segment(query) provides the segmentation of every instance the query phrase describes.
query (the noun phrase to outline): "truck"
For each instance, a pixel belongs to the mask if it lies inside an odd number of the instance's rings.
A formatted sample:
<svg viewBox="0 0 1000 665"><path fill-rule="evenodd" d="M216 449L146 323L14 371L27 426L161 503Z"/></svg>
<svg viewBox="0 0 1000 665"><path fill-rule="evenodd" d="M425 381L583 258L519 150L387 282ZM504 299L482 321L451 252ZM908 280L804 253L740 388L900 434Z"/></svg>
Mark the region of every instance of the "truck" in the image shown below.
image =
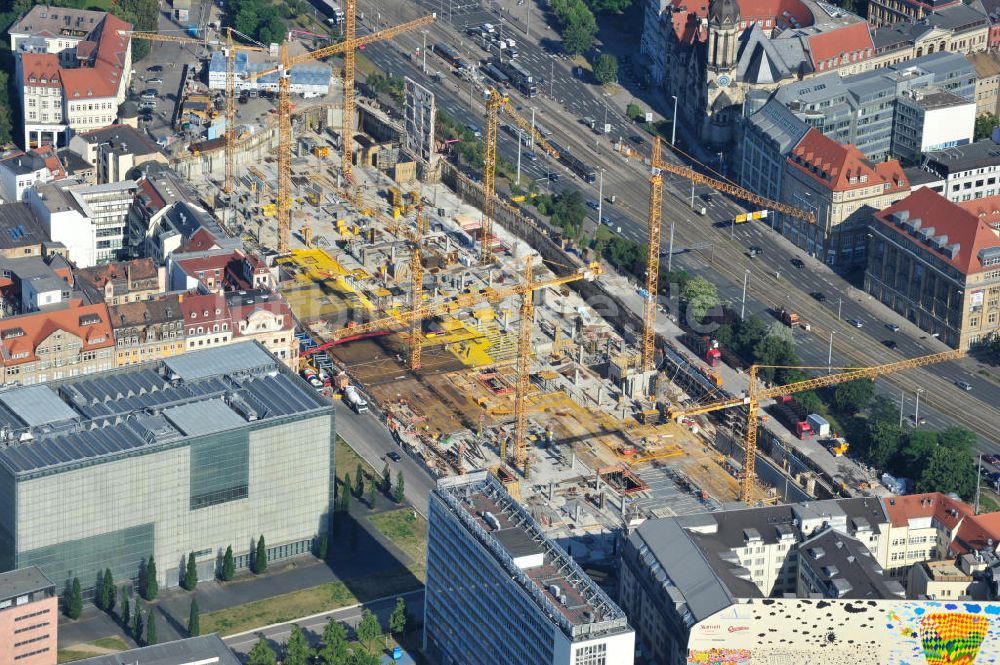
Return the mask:
<svg viewBox="0 0 1000 665"><path fill-rule="evenodd" d="M805 409L795 399L787 395L777 398L775 408L777 416L788 428L794 432L799 439L804 440L811 437L814 433L811 425L808 420L808 415Z"/></svg>
<svg viewBox="0 0 1000 665"><path fill-rule="evenodd" d="M347 385L343 391L343 397L352 410L359 414L364 413L368 411L368 405L366 400L362 398L354 385Z"/></svg>
<svg viewBox="0 0 1000 665"><path fill-rule="evenodd" d="M830 427L829 422L817 414L809 414L807 420L815 433L819 436L826 437L830 435Z"/></svg>
<svg viewBox="0 0 1000 665"><path fill-rule="evenodd" d="M533 76L529 72L519 65L509 60L505 61L497 60L492 63L509 78L511 83L516 89L529 98L537 96L538 92L536 83Z"/></svg>
<svg viewBox="0 0 1000 665"><path fill-rule="evenodd" d="M780 317L781 321L790 327L794 327L798 325L800 321L800 318L798 314L792 311L783 308L780 312Z"/></svg>
<svg viewBox="0 0 1000 665"><path fill-rule="evenodd" d="M683 339L684 343L690 348L703 360L711 367L717 367L721 362L722 358L722 354L717 340L712 339L708 336L703 336L692 334L684 334Z"/></svg>

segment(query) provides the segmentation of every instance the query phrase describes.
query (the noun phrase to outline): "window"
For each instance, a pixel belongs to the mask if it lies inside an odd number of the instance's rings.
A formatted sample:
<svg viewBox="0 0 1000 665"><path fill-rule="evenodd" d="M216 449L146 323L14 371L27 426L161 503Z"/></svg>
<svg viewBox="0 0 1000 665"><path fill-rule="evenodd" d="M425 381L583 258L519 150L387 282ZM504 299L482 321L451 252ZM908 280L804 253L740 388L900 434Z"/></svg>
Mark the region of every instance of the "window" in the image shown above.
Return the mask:
<svg viewBox="0 0 1000 665"><path fill-rule="evenodd" d="M607 665L607 646L605 642L600 644L586 645L577 648L575 652L575 665Z"/></svg>

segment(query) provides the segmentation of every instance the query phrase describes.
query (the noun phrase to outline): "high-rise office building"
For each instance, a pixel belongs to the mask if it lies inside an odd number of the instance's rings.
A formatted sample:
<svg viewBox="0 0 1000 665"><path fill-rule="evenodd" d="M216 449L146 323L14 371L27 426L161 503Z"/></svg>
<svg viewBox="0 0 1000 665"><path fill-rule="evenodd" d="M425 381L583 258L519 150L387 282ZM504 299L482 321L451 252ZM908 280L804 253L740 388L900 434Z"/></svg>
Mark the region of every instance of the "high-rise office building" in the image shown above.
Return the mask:
<svg viewBox="0 0 1000 665"><path fill-rule="evenodd" d="M464 665L481 661L485 655L494 665L631 665L634 655L634 634L620 608L582 570L558 545L547 539L529 513L507 493L500 482L485 470L441 480L431 494L425 603L424 645L432 661L447 665Z"/></svg>

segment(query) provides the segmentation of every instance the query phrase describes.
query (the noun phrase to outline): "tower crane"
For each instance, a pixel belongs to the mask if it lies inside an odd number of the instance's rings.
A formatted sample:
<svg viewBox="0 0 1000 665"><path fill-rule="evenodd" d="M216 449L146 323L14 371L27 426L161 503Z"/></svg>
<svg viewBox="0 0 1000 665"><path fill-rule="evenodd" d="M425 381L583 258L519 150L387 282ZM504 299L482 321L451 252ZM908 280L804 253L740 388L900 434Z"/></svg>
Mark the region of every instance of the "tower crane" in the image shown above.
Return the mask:
<svg viewBox="0 0 1000 665"><path fill-rule="evenodd" d="M489 96L486 102L486 136L484 158L483 191L484 195L481 234L481 263L485 265L492 263L493 258L491 241L495 191L495 177L498 118L498 112L502 108L521 130L525 131L534 138L534 142L554 158L558 158L558 153L532 125L511 108L508 98L492 88L488 88Z"/></svg>
<svg viewBox="0 0 1000 665"><path fill-rule="evenodd" d="M653 370L655 342L656 300L658 292L659 260L662 215L662 171L685 178L695 184L705 185L718 191L813 224L816 220L814 213L757 194L737 185L701 173L690 167L666 162L661 159L660 140L656 138L652 149L650 187L650 202L648 220L648 245L646 285L647 294L644 310L644 330L641 359L643 371Z"/></svg>
<svg viewBox="0 0 1000 665"><path fill-rule="evenodd" d="M293 66L320 59L339 53L345 53L344 108L345 119L353 113L354 49L367 44L392 39L401 33L427 25L435 20L435 15L431 14L417 19L345 41L292 57L288 56L288 39L281 44L279 66L248 74L251 80L274 73L279 73L278 108L278 194L276 203L278 224L278 253L283 254L288 252L291 230L291 108L289 86L290 71ZM350 171L350 137L344 135L341 140L345 145L343 168L346 176ZM346 21L352 34L354 30L354 0L349 0ZM345 127L352 125L350 120L344 120Z"/></svg>
<svg viewBox="0 0 1000 665"><path fill-rule="evenodd" d="M669 416L675 419L687 416L693 416L741 406L747 407L747 418L744 448L744 463L740 497L745 503L752 503L755 474L757 430L760 403L764 400L834 385L860 379L873 379L904 370L952 360L962 357L966 353L960 349L870 367L850 368L845 371L804 380L781 386L758 389L756 382L756 370L775 366L753 365L749 371L749 386L745 395L701 405L668 409ZM824 370L828 367L802 367L802 369Z"/></svg>
<svg viewBox="0 0 1000 665"><path fill-rule="evenodd" d="M527 394L530 378L531 356L531 337L534 314L534 291L528 290L521 293L520 318L518 332L517 359L515 382L515 400L514 409L515 415L514 450L515 467L521 469L527 475L526 461L527 415ZM532 284L533 258L529 255L525 261L525 272L524 283Z"/></svg>
<svg viewBox="0 0 1000 665"><path fill-rule="evenodd" d="M422 303L423 289L422 239L426 231L426 221L421 211L418 210L415 233L411 234L412 251L410 259L411 287L411 311L417 311ZM416 318L411 322L410 333L410 369L415 370L420 369L422 364L421 356L422 352L421 336L422 320Z"/></svg>

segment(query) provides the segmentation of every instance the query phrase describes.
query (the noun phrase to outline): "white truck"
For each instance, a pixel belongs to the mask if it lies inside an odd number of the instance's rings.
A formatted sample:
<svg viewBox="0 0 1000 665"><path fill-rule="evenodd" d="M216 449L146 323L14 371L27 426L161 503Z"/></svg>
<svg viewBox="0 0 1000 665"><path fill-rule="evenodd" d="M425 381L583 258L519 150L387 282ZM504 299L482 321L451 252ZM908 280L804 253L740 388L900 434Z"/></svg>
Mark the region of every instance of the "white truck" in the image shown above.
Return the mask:
<svg viewBox="0 0 1000 665"><path fill-rule="evenodd" d="M343 392L344 398L352 410L359 414L364 413L368 411L368 405L366 400L362 398L360 394L352 384L345 387Z"/></svg>

